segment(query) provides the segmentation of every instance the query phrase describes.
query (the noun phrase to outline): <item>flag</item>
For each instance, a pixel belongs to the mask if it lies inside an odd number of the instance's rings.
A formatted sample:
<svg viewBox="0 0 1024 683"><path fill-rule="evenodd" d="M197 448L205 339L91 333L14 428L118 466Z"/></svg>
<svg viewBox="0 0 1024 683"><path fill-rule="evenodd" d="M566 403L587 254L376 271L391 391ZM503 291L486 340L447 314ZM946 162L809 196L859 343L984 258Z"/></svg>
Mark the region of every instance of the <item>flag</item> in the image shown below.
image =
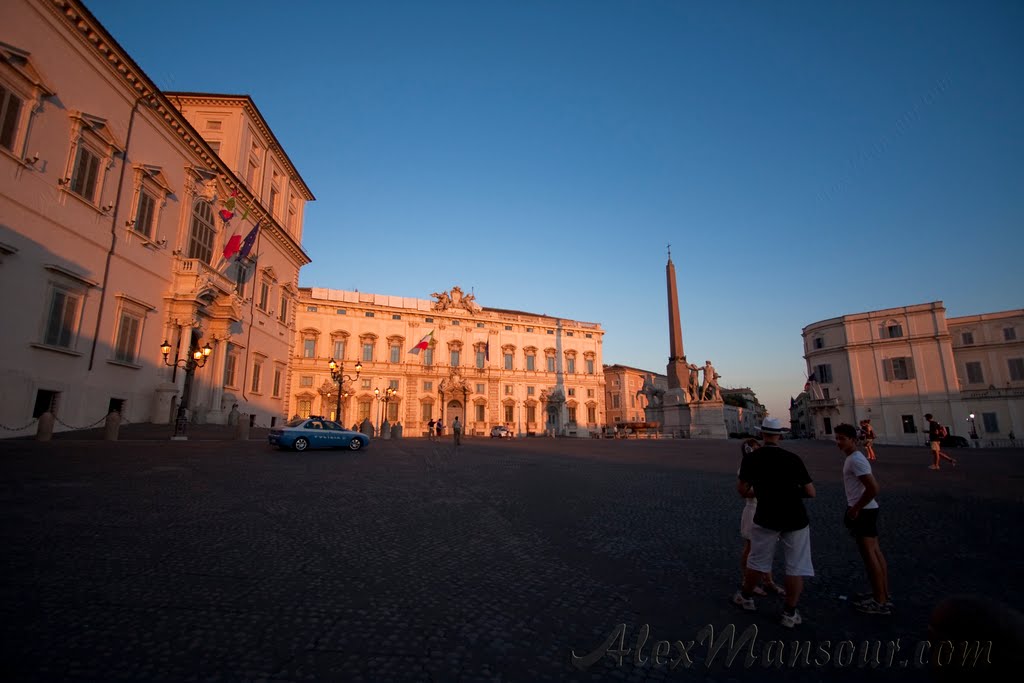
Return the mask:
<svg viewBox="0 0 1024 683"><path fill-rule="evenodd" d="M808 391L810 388L812 383L817 383L816 375L813 371L808 378L804 387L804 391Z"/></svg>
<svg viewBox="0 0 1024 683"><path fill-rule="evenodd" d="M238 260L241 260L247 257L252 249L258 233L260 223L258 221L246 237L238 253Z"/></svg>
<svg viewBox="0 0 1024 683"><path fill-rule="evenodd" d="M223 254L225 260L230 259L239 250L241 243L241 235L236 229L225 245Z"/></svg>
<svg viewBox="0 0 1024 683"><path fill-rule="evenodd" d="M423 337L408 353L418 355L421 350L427 349L432 338L433 334L433 329L428 334Z"/></svg>

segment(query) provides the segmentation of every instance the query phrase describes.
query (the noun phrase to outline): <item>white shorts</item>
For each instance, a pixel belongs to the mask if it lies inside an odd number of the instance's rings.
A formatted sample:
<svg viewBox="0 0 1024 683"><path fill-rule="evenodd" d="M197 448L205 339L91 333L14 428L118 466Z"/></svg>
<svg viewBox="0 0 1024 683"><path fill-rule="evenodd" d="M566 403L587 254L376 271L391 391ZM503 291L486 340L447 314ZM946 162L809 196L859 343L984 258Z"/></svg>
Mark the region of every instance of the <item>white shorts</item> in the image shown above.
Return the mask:
<svg viewBox="0 0 1024 683"><path fill-rule="evenodd" d="M813 577L814 573L811 557L809 526L796 531L782 532L764 528L754 523L751 532L751 549L747 562L747 568L764 573L771 571L777 542L781 539L784 547L785 561L785 575L790 576L798 576Z"/></svg>
<svg viewBox="0 0 1024 683"><path fill-rule="evenodd" d="M743 509L740 527L740 534L742 538L750 540L753 524L753 519L756 512L756 504L746 504Z"/></svg>

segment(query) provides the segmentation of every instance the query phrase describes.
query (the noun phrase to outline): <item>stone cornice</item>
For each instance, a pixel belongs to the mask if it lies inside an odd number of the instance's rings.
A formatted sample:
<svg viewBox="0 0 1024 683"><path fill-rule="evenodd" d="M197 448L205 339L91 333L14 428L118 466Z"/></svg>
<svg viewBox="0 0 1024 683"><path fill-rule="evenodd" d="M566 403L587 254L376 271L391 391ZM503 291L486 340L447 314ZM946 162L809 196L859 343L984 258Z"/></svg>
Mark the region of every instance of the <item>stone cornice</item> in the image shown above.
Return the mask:
<svg viewBox="0 0 1024 683"><path fill-rule="evenodd" d="M141 99L149 100L160 117L172 132L181 138L189 150L201 164L216 171L219 178L230 190L236 190L251 209L250 215L261 223L263 230L274 238L300 267L312 262L301 246L267 213L244 185L215 153L179 110L131 58L87 8L75 0L38 0L60 19L74 36L101 58L118 78Z"/></svg>

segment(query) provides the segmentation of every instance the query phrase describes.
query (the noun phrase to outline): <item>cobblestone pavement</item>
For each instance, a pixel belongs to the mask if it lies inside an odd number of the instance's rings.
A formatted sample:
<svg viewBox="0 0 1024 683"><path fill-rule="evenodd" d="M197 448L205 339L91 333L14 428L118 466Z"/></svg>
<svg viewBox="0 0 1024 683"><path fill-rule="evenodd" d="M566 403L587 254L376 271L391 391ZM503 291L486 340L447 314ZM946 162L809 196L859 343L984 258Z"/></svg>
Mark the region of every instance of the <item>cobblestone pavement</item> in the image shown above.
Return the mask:
<svg viewBox="0 0 1024 683"><path fill-rule="evenodd" d="M959 451L960 468L929 471L926 449L880 448L876 473L882 485L882 539L898 610L892 618L860 615L841 599L867 586L855 545L842 529L841 453L827 442L792 442L818 484L818 497L809 502L816 579L809 581L801 604L805 623L792 632L777 626L780 602L761 598L757 614L742 613L728 602L739 578L741 501L734 492L738 442L531 439L514 441L467 439L460 448L419 439L375 442L366 452L279 452L260 441L65 441L0 441L0 594L0 680L308 681L771 680L928 680L927 670L913 666L915 644L925 638L929 611L944 595L980 592L1022 610L1024 450ZM732 623L738 636L754 624L759 658L769 640L828 642L834 655L826 666L813 650L810 667L748 668L697 643L683 659L674 641L693 641L708 624L718 637ZM874 671L845 660L839 642L898 639L902 649ZM622 660L603 652L619 624L624 624ZM596 662L573 665L571 656L596 652ZM648 637L637 657L637 639L646 624ZM668 655L659 666L653 657L658 647Z"/></svg>

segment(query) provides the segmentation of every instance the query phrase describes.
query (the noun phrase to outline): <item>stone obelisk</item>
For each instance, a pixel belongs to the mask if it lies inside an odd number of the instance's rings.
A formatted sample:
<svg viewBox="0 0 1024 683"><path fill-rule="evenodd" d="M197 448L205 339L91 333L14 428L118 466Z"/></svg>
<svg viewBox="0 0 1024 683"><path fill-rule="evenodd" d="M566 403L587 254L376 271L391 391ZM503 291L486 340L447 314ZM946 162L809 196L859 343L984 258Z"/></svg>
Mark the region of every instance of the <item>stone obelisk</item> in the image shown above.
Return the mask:
<svg viewBox="0 0 1024 683"><path fill-rule="evenodd" d="M670 345L670 353L666 371L669 389L683 389L687 384L688 370L684 351L679 313L675 268L671 259L670 244L666 268L668 302L668 310Z"/></svg>

